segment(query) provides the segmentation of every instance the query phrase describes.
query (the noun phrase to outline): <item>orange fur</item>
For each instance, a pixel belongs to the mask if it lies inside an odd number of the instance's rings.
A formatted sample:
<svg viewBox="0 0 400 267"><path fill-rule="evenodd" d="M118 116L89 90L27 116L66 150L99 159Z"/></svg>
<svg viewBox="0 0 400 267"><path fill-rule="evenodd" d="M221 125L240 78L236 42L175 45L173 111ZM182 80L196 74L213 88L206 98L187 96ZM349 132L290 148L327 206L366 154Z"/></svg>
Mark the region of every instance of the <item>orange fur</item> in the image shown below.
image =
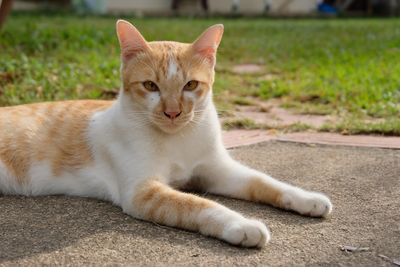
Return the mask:
<svg viewBox="0 0 400 267"><path fill-rule="evenodd" d="M0 108L0 159L6 166L8 170L16 179L19 184L25 183L28 178L27 173L33 161L39 161L46 160L50 162L53 173L56 177L63 169L78 168L89 163L92 159L92 155L85 136L88 125L89 118L95 111L104 109L110 106L112 102L108 101L95 101L88 100L84 101L69 101L46 103L42 103L10 107Z"/></svg>
<svg viewBox="0 0 400 267"><path fill-rule="evenodd" d="M190 194L177 191L166 185L154 179L150 179L139 187L135 196L132 202L137 212L139 212L144 219L171 226L184 228L188 230L197 231L204 225L213 226L214 230L213 235L218 235L222 230L222 226L213 221L209 218L204 221L198 220L196 216L203 210L206 209L216 207L217 204L209 200Z"/></svg>
<svg viewBox="0 0 400 267"><path fill-rule="evenodd" d="M244 199L251 201L260 202L267 204L270 204L277 207L281 207L281 203L282 191L278 189L273 187L273 185L269 184L262 180L257 178L252 178L250 181L244 191Z"/></svg>
<svg viewBox="0 0 400 267"><path fill-rule="evenodd" d="M205 63L201 57L195 55L189 44L165 41L159 42L148 42L149 51L144 51L129 61L122 69L122 77L125 92L130 93L132 98L144 105L146 104L145 97L149 92L143 89L142 84L145 80L139 78L144 77L148 80L155 82L163 93L162 96L162 101L156 109L160 114L169 108L173 109L178 107L185 112L189 112L193 107L193 102L184 100L181 96L183 87L189 80L195 80L199 81L199 86L193 92L199 99L203 98L210 89L214 79L214 72L210 65ZM178 69L184 71L178 71L176 75L168 79L168 70L171 58L176 64ZM139 100L136 96L140 96Z"/></svg>

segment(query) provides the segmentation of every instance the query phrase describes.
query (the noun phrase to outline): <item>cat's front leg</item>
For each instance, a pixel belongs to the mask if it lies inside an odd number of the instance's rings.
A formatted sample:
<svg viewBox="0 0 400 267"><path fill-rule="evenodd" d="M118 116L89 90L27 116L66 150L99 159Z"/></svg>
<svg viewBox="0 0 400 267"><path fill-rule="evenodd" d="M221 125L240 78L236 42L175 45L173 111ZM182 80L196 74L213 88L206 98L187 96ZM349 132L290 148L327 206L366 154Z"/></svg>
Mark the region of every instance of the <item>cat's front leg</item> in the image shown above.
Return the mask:
<svg viewBox="0 0 400 267"><path fill-rule="evenodd" d="M303 215L318 217L326 217L332 211L332 204L328 197L320 193L308 191L302 189L277 180L265 174L247 167L234 160L226 153L222 153L209 158L206 163L198 167L195 174L200 180L202 187L201 189L216 194L224 195L236 198L259 202L272 205L280 208L297 212Z"/></svg>
<svg viewBox="0 0 400 267"><path fill-rule="evenodd" d="M264 246L270 237L267 227L262 223L256 220L244 218L242 215L227 208L213 201L190 194L177 191L157 180L152 178L136 186L134 192L129 201L122 206L125 212L137 218L150 221L169 226L181 228L192 231L197 231L207 236L212 236L218 238L235 245L239 245L247 247L260 247Z"/></svg>

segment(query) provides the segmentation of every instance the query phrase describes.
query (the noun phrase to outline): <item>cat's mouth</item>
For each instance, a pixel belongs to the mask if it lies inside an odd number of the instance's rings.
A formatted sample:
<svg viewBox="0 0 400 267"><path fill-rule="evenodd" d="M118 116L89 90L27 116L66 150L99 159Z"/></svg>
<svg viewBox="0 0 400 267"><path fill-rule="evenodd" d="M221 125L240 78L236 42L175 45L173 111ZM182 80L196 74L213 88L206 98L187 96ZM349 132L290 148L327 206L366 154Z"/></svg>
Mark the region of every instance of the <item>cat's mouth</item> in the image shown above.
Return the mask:
<svg viewBox="0 0 400 267"><path fill-rule="evenodd" d="M178 132L187 126L191 120L190 117L186 117L188 118L184 118L176 120L168 120L156 121L155 123L159 129L166 133L173 134Z"/></svg>

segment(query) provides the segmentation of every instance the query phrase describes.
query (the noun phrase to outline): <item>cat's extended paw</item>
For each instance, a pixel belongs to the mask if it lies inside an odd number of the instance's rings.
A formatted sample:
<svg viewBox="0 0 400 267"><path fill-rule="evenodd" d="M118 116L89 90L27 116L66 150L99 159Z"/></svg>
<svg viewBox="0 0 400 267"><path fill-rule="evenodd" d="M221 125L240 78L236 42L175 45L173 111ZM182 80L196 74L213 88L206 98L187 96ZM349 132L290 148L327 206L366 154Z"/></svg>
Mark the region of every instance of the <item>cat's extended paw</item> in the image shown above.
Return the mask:
<svg viewBox="0 0 400 267"><path fill-rule="evenodd" d="M247 247L257 247L262 248L270 239L270 234L268 228L261 222L256 220L243 218L243 219L230 222L225 226L222 235L222 239L232 244Z"/></svg>
<svg viewBox="0 0 400 267"><path fill-rule="evenodd" d="M308 192L301 189L292 189L285 192L282 196L281 201L284 209L292 210L304 215L315 217L325 217L329 215L332 210L332 206L331 202L328 197L320 193L312 192Z"/></svg>

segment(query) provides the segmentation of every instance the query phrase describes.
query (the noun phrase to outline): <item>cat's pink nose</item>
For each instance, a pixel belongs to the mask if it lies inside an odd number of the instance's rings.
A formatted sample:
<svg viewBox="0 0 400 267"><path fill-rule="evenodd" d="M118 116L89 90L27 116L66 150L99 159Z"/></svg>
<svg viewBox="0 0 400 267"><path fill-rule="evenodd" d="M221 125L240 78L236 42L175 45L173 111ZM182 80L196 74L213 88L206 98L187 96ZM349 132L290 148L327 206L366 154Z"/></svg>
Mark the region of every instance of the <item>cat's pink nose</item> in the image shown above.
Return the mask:
<svg viewBox="0 0 400 267"><path fill-rule="evenodd" d="M164 112L165 116L166 116L171 119L174 119L178 117L181 113L181 111L167 111L169 112Z"/></svg>

